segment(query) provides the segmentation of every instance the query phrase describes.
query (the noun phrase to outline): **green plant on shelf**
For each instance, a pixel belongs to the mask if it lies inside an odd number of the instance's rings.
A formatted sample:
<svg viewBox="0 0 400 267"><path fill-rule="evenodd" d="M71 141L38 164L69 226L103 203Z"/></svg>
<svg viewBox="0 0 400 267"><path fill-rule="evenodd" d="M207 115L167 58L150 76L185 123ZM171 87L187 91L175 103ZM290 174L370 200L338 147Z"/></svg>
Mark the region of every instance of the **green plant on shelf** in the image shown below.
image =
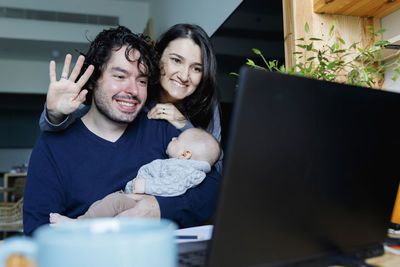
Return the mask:
<svg viewBox="0 0 400 267"><path fill-rule="evenodd" d="M360 47L360 43L353 43L347 46L345 41L339 37L334 38L335 20L333 22L329 32L329 39L326 43L323 39L314 37L304 38L300 38L296 40L297 51L293 52L296 64L291 68L287 68L276 60L267 60L259 49L253 48L252 51L262 59L263 65L258 65L252 59L247 59L246 64L252 68L267 71L275 71L318 79L368 87L378 87L378 81L383 80L385 71L391 67L395 74L392 79L396 81L400 74L400 56L394 61L388 62L384 62L382 58L382 51L391 43L382 40L376 41L372 46ZM375 31L371 25L369 29L371 37L376 37L381 36L385 29ZM308 23L305 23L305 30L306 34L310 31ZM231 72L232 75L238 75L237 73Z"/></svg>

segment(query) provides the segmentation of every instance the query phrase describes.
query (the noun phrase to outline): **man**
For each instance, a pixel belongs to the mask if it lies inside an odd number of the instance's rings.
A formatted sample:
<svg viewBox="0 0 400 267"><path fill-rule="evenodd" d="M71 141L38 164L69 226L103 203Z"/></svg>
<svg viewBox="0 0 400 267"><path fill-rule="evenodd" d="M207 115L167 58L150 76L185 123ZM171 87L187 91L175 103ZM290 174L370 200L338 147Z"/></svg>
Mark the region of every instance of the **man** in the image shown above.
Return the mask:
<svg viewBox="0 0 400 267"><path fill-rule="evenodd" d="M165 121L148 120L146 115L141 111L147 99L147 85L158 78L157 62L153 58L153 49L141 38L123 27L102 31L91 44L84 63L82 55L78 60L70 76L68 75L71 58L67 56L60 80L56 81L55 62L50 62L50 82L49 91L57 92L57 88L68 88L73 91L82 88L84 84L89 92L85 100L92 102L89 112L63 132L53 133L43 133L37 142L31 156L24 198L24 233L30 234L41 225L49 223L49 213L54 212L74 218L84 213L92 203L115 191L120 190L134 177L141 166L155 159L167 157L165 150L171 138L178 135L179 131ZM156 197L149 195L130 195L138 202L134 208L123 213L124 215L172 219L182 227L194 226L202 223L211 217L216 199L220 177L214 169L198 187L189 190L183 195L176 197ZM87 91L83 89L79 97L85 97ZM48 116L58 116L49 110Z"/></svg>

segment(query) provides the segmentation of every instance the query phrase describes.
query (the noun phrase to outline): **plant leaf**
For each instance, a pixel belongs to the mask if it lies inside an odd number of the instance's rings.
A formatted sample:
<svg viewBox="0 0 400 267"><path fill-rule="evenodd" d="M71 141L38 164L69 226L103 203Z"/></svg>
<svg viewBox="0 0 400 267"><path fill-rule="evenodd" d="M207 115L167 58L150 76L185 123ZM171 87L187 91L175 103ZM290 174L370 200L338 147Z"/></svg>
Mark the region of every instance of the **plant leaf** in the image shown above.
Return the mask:
<svg viewBox="0 0 400 267"><path fill-rule="evenodd" d="M349 50L353 48L356 48L356 45L359 43L358 42L351 44L351 46L349 48Z"/></svg>
<svg viewBox="0 0 400 267"><path fill-rule="evenodd" d="M327 67L328 70L331 70L337 65L336 62L330 62Z"/></svg>
<svg viewBox="0 0 400 267"><path fill-rule="evenodd" d="M313 62L311 62L311 63L307 69L307 72L310 73L312 69L313 65Z"/></svg>
<svg viewBox="0 0 400 267"><path fill-rule="evenodd" d="M246 64L251 66L255 66L255 64L253 60L249 59L248 58Z"/></svg>
<svg viewBox="0 0 400 267"><path fill-rule="evenodd" d="M396 73L392 79L393 81L397 81L398 77L399 79L400 74L398 73Z"/></svg>
<svg viewBox="0 0 400 267"><path fill-rule="evenodd" d="M362 70L363 77L366 83L367 82L369 81L369 77L366 71L364 70Z"/></svg>
<svg viewBox="0 0 400 267"><path fill-rule="evenodd" d="M386 31L386 29L382 29L384 28L380 29L374 33L376 34L374 35L377 35L382 33Z"/></svg>
<svg viewBox="0 0 400 267"><path fill-rule="evenodd" d="M367 26L367 28L368 28L370 32L374 32L374 27L372 26Z"/></svg>
<svg viewBox="0 0 400 267"><path fill-rule="evenodd" d="M309 26L307 22L306 21L305 27L306 28L304 28L306 33L309 33Z"/></svg>
<svg viewBox="0 0 400 267"><path fill-rule="evenodd" d="M333 34L333 33L335 26L335 20L333 20L332 23L332 25L330 29L329 34L331 37Z"/></svg>
<svg viewBox="0 0 400 267"><path fill-rule="evenodd" d="M255 54L260 55L261 55L261 54L260 50L256 48L252 48L252 50Z"/></svg>
<svg viewBox="0 0 400 267"><path fill-rule="evenodd" d="M276 65L276 61L269 61L267 65L269 69L271 69L275 67Z"/></svg>

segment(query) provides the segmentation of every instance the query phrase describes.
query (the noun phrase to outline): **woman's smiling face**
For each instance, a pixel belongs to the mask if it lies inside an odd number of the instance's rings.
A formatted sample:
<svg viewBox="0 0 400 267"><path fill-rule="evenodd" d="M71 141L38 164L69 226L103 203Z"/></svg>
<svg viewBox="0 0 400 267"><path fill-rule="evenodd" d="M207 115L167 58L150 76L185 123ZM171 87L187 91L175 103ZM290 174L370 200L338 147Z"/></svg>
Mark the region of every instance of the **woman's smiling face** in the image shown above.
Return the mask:
<svg viewBox="0 0 400 267"><path fill-rule="evenodd" d="M186 38L179 38L170 42L163 52L161 58L161 73L160 82L163 89L161 93L161 102L166 102L175 103L191 95L200 83L202 78L203 71L201 48L190 39Z"/></svg>

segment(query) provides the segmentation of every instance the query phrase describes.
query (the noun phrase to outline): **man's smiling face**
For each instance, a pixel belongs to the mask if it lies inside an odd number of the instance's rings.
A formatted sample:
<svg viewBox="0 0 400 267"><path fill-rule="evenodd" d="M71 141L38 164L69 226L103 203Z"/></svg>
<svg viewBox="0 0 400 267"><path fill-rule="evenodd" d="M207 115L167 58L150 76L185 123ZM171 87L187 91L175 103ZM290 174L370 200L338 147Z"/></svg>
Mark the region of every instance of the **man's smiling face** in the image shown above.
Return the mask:
<svg viewBox="0 0 400 267"><path fill-rule="evenodd" d="M114 51L104 70L97 82L97 86L94 90L93 103L101 114L109 120L119 123L127 123L132 122L143 107L147 98L147 92L148 76L143 74L147 68L141 63L139 71L138 60L141 54L135 49L131 50L129 56L131 61L127 60L125 55L127 46L123 46L120 50Z"/></svg>

